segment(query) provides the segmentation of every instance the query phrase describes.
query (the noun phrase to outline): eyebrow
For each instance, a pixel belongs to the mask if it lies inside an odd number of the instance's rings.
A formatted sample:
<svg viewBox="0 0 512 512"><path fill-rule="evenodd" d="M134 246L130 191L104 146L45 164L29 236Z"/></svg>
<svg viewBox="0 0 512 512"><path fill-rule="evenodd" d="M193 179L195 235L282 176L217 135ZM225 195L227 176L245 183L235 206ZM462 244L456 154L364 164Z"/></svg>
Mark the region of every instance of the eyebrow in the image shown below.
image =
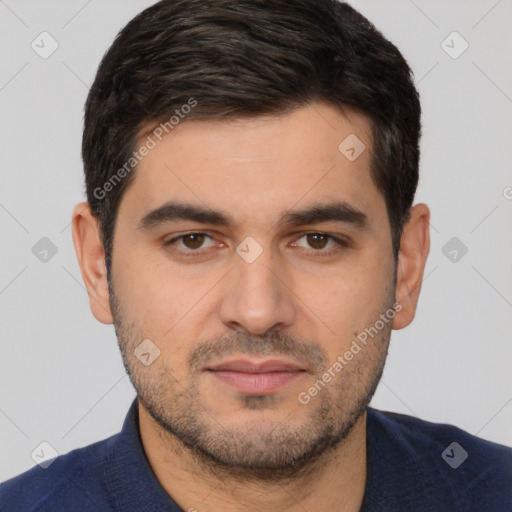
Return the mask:
<svg viewBox="0 0 512 512"><path fill-rule="evenodd" d="M292 225L297 226L330 221L339 222L364 230L369 228L368 216L364 212L344 201L326 203L319 203L302 210L287 211L277 225ZM138 229L149 229L165 223L185 220L205 224L228 227L232 227L234 223L226 212L219 210L214 210L194 204L170 201L146 214L140 221L138 225Z"/></svg>

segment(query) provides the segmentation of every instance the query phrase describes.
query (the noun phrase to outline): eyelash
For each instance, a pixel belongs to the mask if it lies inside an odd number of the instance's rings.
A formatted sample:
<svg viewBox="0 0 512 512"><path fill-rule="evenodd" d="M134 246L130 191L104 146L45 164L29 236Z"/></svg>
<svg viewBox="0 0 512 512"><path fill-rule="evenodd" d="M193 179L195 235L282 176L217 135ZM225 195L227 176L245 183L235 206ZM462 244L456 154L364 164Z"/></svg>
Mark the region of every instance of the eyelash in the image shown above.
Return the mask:
<svg viewBox="0 0 512 512"><path fill-rule="evenodd" d="M337 247L333 247L327 250L319 249L311 249L307 252L316 256L329 256L334 252L338 251L340 247L348 248L350 244L346 241L335 236L321 232L313 231L301 234L297 239L298 240L309 235L320 235L328 237L328 239L334 241L337 245ZM189 232L175 237L164 243L164 247L169 247L175 245L180 240L187 236L194 235L203 235L213 240L213 237L207 233L203 232ZM202 256L201 248L196 249L174 249L180 254L190 258Z"/></svg>

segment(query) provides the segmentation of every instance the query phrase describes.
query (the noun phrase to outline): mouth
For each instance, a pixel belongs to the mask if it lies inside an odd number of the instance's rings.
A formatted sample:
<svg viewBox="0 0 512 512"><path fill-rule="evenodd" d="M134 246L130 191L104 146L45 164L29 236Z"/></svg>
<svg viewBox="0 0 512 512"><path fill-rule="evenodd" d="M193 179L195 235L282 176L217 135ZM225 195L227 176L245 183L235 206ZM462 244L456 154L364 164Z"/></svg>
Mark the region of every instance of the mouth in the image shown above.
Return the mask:
<svg viewBox="0 0 512 512"><path fill-rule="evenodd" d="M256 395L263 395L275 393L287 384L300 378L307 373L306 369L294 363L282 360L272 359L262 360L258 361L249 359L235 359L213 365L205 369L214 378L224 383L242 393Z"/></svg>

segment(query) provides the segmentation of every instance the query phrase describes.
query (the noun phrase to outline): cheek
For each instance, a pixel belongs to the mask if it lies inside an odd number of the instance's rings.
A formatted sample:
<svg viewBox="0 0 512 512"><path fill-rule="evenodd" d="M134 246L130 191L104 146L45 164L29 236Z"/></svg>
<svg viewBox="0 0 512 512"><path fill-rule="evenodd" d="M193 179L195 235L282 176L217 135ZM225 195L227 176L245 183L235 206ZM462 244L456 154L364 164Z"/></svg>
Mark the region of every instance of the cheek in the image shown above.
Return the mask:
<svg viewBox="0 0 512 512"><path fill-rule="evenodd" d="M156 335L171 328L176 318L185 306L185 298L176 291L176 287L169 276L165 277L165 270L158 265L153 264L142 254L138 255L136 251L132 251L129 256L121 257L114 262L114 283L116 296L123 308L124 317L135 323L139 328L151 334Z"/></svg>
<svg viewBox="0 0 512 512"><path fill-rule="evenodd" d="M308 297L303 300L337 336L340 341L372 324L387 307L392 296L390 286L392 279L392 268L385 262L376 258L361 259L360 264L347 266L347 270L334 274L323 280L309 280L303 283L301 297Z"/></svg>

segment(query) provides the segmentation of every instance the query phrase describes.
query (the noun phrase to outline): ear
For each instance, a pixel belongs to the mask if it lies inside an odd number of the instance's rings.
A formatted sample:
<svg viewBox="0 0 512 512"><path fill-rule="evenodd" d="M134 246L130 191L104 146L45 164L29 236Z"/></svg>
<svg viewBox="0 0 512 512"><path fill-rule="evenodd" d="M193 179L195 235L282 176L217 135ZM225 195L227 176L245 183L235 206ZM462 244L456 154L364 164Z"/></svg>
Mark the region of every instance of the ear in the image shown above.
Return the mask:
<svg viewBox="0 0 512 512"><path fill-rule="evenodd" d="M397 282L395 294L396 301L399 305L396 309L396 314L393 320L392 328L397 330L405 327L411 323L414 318L422 283L424 270L430 247L429 223L430 217L430 210L426 204L421 203L412 207L410 217L404 228L401 239L399 257L397 267Z"/></svg>
<svg viewBox="0 0 512 512"><path fill-rule="evenodd" d="M72 233L75 249L82 275L89 297L91 311L97 320L106 324L114 323L110 307L107 274L105 262L105 253L101 239L98 221L93 215L89 203L80 203L74 208L72 222Z"/></svg>

